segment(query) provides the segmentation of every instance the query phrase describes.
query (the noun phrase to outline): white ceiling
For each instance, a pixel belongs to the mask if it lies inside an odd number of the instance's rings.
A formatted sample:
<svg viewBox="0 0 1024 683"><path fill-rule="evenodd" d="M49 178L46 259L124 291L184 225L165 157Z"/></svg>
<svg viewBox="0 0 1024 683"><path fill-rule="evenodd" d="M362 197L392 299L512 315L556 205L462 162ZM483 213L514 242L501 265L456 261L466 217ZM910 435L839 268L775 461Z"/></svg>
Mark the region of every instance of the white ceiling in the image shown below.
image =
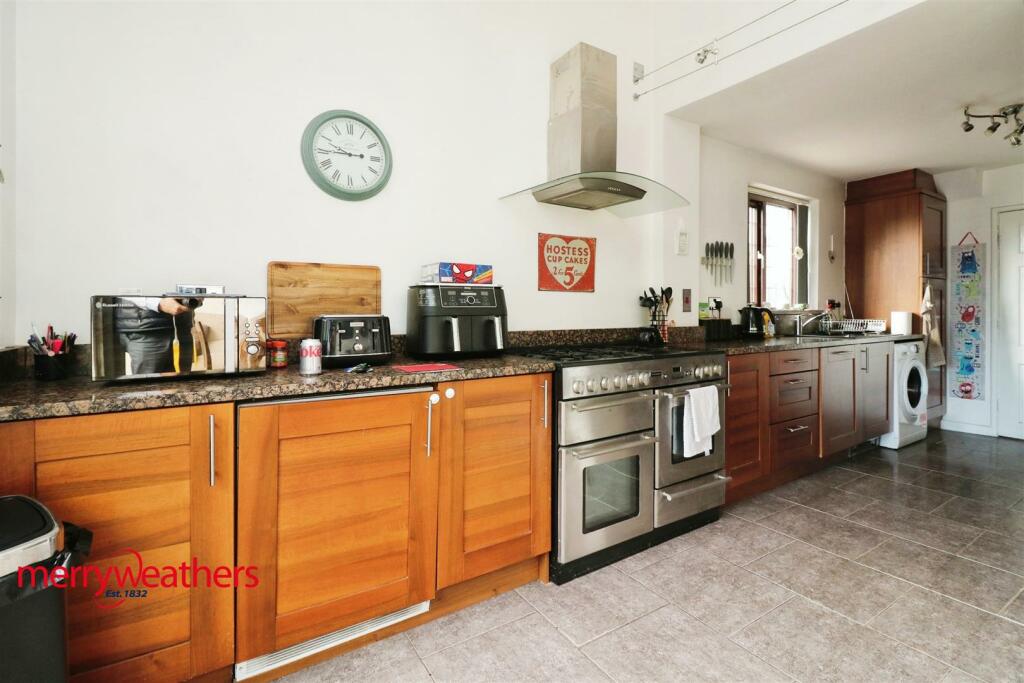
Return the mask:
<svg viewBox="0 0 1024 683"><path fill-rule="evenodd" d="M977 120L971 134L960 129L963 105L987 112L1012 102L1024 102L1024 3L1019 0L929 0L899 14L674 112L677 117L699 124L706 135L770 154L847 181L917 166L933 173L968 167L989 168L1024 162L1024 146L1015 148L1001 138L1009 132L1007 125L989 138L982 134L987 121Z"/></svg>

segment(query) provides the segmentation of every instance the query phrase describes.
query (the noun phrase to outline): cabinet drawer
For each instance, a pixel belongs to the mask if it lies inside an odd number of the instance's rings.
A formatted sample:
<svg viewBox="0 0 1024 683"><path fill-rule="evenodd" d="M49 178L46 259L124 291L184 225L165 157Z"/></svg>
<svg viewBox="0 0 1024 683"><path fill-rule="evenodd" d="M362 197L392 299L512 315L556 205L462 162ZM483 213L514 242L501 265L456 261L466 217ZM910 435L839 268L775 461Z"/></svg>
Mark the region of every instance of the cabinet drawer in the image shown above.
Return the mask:
<svg viewBox="0 0 1024 683"><path fill-rule="evenodd" d="M666 488L654 491L654 527L660 527L722 505L725 497L727 478L719 473L712 473Z"/></svg>
<svg viewBox="0 0 1024 683"><path fill-rule="evenodd" d="M770 375L776 375L813 370L818 369L818 355L815 349L801 349L803 350L770 352Z"/></svg>
<svg viewBox="0 0 1024 683"><path fill-rule="evenodd" d="M780 470L795 464L817 459L819 452L819 431L817 415L807 417L778 424L772 426L770 444L773 469Z"/></svg>
<svg viewBox="0 0 1024 683"><path fill-rule="evenodd" d="M142 410L113 413L38 420L36 424L35 440L36 458L39 462L103 454L109 454L190 444L189 409L183 407L155 410Z"/></svg>
<svg viewBox="0 0 1024 683"><path fill-rule="evenodd" d="M770 414L772 424L818 413L818 373L814 371L775 376L771 378L770 397Z"/></svg>

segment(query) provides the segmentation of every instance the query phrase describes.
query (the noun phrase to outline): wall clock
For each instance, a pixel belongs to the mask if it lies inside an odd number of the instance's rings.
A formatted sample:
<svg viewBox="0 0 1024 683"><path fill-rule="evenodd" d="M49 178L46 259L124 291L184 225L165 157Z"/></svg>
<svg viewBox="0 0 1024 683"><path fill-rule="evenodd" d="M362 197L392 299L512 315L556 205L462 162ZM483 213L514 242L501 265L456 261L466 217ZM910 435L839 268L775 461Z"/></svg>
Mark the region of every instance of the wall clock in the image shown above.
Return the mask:
<svg viewBox="0 0 1024 683"><path fill-rule="evenodd" d="M304 166L311 179L325 192L342 200L357 201L367 199L377 194L387 185L392 169L392 158L390 146L380 129L364 116L348 110L331 110L317 116L306 126L301 143L301 153Z"/></svg>

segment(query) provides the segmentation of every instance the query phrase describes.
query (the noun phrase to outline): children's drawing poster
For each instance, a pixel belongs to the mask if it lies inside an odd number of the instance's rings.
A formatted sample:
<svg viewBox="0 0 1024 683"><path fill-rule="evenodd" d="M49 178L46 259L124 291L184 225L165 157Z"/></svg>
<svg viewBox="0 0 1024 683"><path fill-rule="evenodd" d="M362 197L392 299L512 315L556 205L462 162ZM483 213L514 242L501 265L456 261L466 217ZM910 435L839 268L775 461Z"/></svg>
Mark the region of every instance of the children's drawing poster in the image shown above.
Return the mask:
<svg viewBox="0 0 1024 683"><path fill-rule="evenodd" d="M984 303L985 245L980 243L952 246L951 262L953 267L951 306L951 355L949 391L951 396L966 400L977 400L985 398L984 371L987 353L987 340L985 335L986 313Z"/></svg>

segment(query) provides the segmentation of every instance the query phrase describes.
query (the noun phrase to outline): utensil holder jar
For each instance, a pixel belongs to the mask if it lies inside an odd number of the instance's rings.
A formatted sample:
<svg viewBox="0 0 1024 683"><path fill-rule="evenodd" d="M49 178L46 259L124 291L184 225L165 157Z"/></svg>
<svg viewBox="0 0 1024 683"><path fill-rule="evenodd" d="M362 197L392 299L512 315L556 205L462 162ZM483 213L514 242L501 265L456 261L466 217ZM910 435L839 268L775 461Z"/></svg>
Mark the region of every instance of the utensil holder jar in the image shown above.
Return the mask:
<svg viewBox="0 0 1024 683"><path fill-rule="evenodd" d="M54 356L42 355L34 355L34 378L38 380L48 381L66 379L71 375L71 371L73 367L73 360L71 354L59 354Z"/></svg>

